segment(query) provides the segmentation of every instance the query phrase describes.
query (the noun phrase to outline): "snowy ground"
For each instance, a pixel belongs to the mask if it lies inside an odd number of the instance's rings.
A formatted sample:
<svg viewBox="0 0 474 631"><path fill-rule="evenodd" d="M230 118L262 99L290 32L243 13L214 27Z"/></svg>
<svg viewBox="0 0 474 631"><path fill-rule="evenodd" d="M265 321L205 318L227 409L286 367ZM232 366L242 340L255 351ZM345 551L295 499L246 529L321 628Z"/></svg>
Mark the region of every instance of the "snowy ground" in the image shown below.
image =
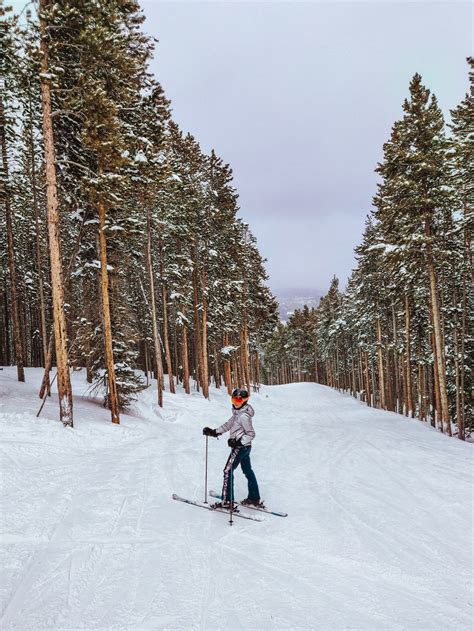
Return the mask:
<svg viewBox="0 0 474 631"><path fill-rule="evenodd" d="M57 420L57 400L48 400L40 420L35 418L40 370L28 369L26 384L16 383L14 368L0 371L1 472L2 476L0 629L43 630L255 629L470 630L473 621L472 570L472 446L445 437L418 422L371 409L328 388L309 383L265 388L252 398L257 435L251 457L267 506L290 512L286 519L266 515L263 524L236 519L231 529L225 516L171 501L172 491L201 501L204 487L204 425L215 427L228 418L229 401L223 392L213 391L209 402L196 395L166 395L164 411L157 410L152 390L146 391L120 426L114 426L98 401L87 397L83 373L74 374L76 429L65 429ZM228 450L225 440L210 440L209 487L220 489L221 472ZM246 496L244 479L240 470L236 475L237 497Z"/></svg>

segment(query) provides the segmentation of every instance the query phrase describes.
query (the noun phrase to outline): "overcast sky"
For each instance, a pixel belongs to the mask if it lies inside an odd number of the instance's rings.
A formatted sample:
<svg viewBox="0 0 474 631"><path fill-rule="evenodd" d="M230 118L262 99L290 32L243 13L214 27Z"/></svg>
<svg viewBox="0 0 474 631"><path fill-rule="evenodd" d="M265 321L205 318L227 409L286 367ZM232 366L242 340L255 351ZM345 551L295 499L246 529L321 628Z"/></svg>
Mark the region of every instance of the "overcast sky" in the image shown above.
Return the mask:
<svg viewBox="0 0 474 631"><path fill-rule="evenodd" d="M446 113L460 101L468 89L466 56L470 55L472 34L472 9L470 3L430 2L200 2L141 0L146 17L145 30L159 39L153 69L171 101L174 118L184 131L192 133L207 153L212 147L232 167L240 198L241 216L248 221L266 258L272 290L279 292L290 287L326 289L334 272L344 283L354 264L353 249L359 242L376 184L374 170L394 121L401 116L401 106L413 74L419 71Z"/></svg>

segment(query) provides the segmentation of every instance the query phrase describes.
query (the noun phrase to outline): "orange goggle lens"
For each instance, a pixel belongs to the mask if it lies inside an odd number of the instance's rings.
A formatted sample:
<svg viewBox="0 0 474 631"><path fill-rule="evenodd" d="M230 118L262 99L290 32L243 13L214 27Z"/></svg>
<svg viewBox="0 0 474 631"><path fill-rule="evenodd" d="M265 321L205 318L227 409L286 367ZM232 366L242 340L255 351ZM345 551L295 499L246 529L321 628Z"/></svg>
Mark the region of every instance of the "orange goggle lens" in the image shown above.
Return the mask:
<svg viewBox="0 0 474 631"><path fill-rule="evenodd" d="M238 403L240 403L244 401L244 399L240 397L232 397L232 401Z"/></svg>

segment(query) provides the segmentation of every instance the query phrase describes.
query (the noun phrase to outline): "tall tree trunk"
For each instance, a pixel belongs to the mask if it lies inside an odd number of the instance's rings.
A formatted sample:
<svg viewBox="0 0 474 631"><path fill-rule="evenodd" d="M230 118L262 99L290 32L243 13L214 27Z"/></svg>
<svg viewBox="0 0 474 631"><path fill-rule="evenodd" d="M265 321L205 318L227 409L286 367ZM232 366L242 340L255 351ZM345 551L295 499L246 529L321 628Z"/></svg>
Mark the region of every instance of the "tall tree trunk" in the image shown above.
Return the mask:
<svg viewBox="0 0 474 631"><path fill-rule="evenodd" d="M405 342L406 362L405 371L406 377L405 381L406 385L406 399L405 404L406 414L413 418L414 415L412 378L411 363L411 321L410 304L408 294L405 294Z"/></svg>
<svg viewBox="0 0 474 631"><path fill-rule="evenodd" d="M426 419L426 412L424 396L424 388L425 390L424 382L425 374L424 369L424 365L419 364L419 378L418 376L419 384L419 414L420 420L425 421Z"/></svg>
<svg viewBox="0 0 474 631"><path fill-rule="evenodd" d="M36 262L38 277L38 284L40 304L40 325L43 356L43 366L45 366L47 357L48 347L46 320L46 312L44 294L42 260L40 234L40 215L37 190L37 182L33 130L33 122L31 96L29 94L29 139L31 167L31 181L35 222L36 252Z"/></svg>
<svg viewBox="0 0 474 631"><path fill-rule="evenodd" d="M39 398L43 399L46 390L48 390L48 394L50 394L50 383L49 374L52 368L53 358L54 334L54 327L50 332L45 367L43 375L42 381L39 392Z"/></svg>
<svg viewBox="0 0 474 631"><path fill-rule="evenodd" d="M247 336L245 320L245 315L244 317L244 323L241 329L240 334L240 355L241 363L242 379L241 386L245 385L248 392L250 392L250 380L249 369L248 346L248 340Z"/></svg>
<svg viewBox="0 0 474 631"><path fill-rule="evenodd" d="M101 265L101 295L102 313L104 332L104 345L106 358L108 389L108 401L112 423L120 423L118 391L116 382L114 361L113 356L113 344L112 329L109 298L109 283L107 265L107 258L105 229L106 212L105 203L101 194L99 194L98 204L99 226L100 259Z"/></svg>
<svg viewBox="0 0 474 631"><path fill-rule="evenodd" d="M373 395L373 407L377 407L375 396L376 390L376 385L375 374L373 358L371 358L370 365L371 383Z"/></svg>
<svg viewBox="0 0 474 631"><path fill-rule="evenodd" d="M386 395L385 372L383 358L382 338L381 329L380 318L378 317L376 321L377 347L378 368L379 386L379 398L380 406L383 410L387 408L386 401Z"/></svg>
<svg viewBox="0 0 474 631"><path fill-rule="evenodd" d="M49 72L49 61L47 39L47 24L44 17L48 5L47 0L40 0L40 29L41 41L40 46L42 55L41 62L41 92L43 116L43 128L46 175L46 184L48 215L48 225L53 311L54 335L56 354L58 390L60 406L60 419L66 425L73 426L73 409L72 392L69 369L66 332L66 319L64 309L64 289L62 273L60 246L59 213L57 190L54 141L52 120L51 95L48 76Z"/></svg>
<svg viewBox="0 0 474 631"><path fill-rule="evenodd" d="M243 381L242 369L241 364L241 357L239 353L238 357L236 352L233 356L234 360L234 372L233 370L234 382L235 386L238 387L242 385Z"/></svg>
<svg viewBox="0 0 474 631"><path fill-rule="evenodd" d="M144 366L144 370L146 378L146 385L148 388L149 384L149 359L148 346L146 342L146 338L143 341L143 352Z"/></svg>
<svg viewBox="0 0 474 631"><path fill-rule="evenodd" d="M317 342L315 337L313 344L314 346L314 362L315 382L319 384L318 365L317 346Z"/></svg>
<svg viewBox="0 0 474 631"><path fill-rule="evenodd" d="M202 387L204 398L209 399L209 379L208 356L207 331L207 317L206 278L206 268L203 266L201 277L202 287L201 286L202 296Z"/></svg>
<svg viewBox="0 0 474 631"><path fill-rule="evenodd" d="M439 378L438 372L436 368L437 365L436 348L433 338L434 334L431 334L431 344L433 351L434 355L433 372L434 394L434 405L433 407L436 412L435 417L436 424L443 433L444 431L444 426L442 418L440 393Z"/></svg>
<svg viewBox="0 0 474 631"><path fill-rule="evenodd" d="M255 354L255 376L256 380L257 392L259 392L260 388L260 358L258 350L257 350Z"/></svg>
<svg viewBox="0 0 474 631"><path fill-rule="evenodd" d="M2 156L3 173L5 180L4 202L6 218L8 261L10 280L11 310L13 330L13 337L18 381L25 382L24 365L24 359L21 336L21 329L17 288L17 279L12 216L10 202L8 157L7 153L7 149L5 125L5 117L3 100L0 96L0 132Z"/></svg>
<svg viewBox="0 0 474 631"><path fill-rule="evenodd" d="M436 364L435 369L438 375L442 423L445 428L448 435L452 435L447 394L446 379L446 367L444 343L444 337L442 329L436 274L432 249L432 232L429 220L425 220L425 234L427 238L427 268L429 279L433 330L434 334L434 346L436 350Z"/></svg>
<svg viewBox="0 0 474 631"><path fill-rule="evenodd" d="M157 401L159 406L163 408L163 398L164 380L161 347L158 328L155 293L154 279L152 259L152 251L151 247L152 239L151 213L149 207L147 207L147 239L146 258L148 271L150 291L151 314L153 334L154 349L155 369L157 384Z"/></svg>
<svg viewBox="0 0 474 631"><path fill-rule="evenodd" d="M366 401L366 393L364 379L364 373L362 355L362 351L359 347L358 358L358 367L359 381L360 401Z"/></svg>
<svg viewBox="0 0 474 631"><path fill-rule="evenodd" d="M423 366L423 383L424 387L423 394L424 405L425 415L425 419L427 422L430 415L430 386L428 372L428 368L425 363ZM430 420L431 423L431 417Z"/></svg>
<svg viewBox="0 0 474 631"><path fill-rule="evenodd" d="M394 376L394 408L397 413L401 412L400 411L400 395L399 372L399 365L397 347L398 337L397 322L396 318L395 307L392 302L392 317L393 339L393 354Z"/></svg>
<svg viewBox="0 0 474 631"><path fill-rule="evenodd" d="M197 261L195 261L192 274L193 286L193 302L195 322L194 332L196 349L195 356L195 361L197 382L203 384L202 357L201 321L199 305L198 280Z"/></svg>
<svg viewBox="0 0 474 631"><path fill-rule="evenodd" d="M170 392L175 394L175 390L174 379L170 348L169 339L168 313L167 296L167 288L163 273L163 255L161 237L160 238L160 271L162 291L163 322L163 336L166 364L168 375Z"/></svg>
<svg viewBox="0 0 474 631"><path fill-rule="evenodd" d="M350 387L351 393L354 398L357 398L357 390L356 369L356 363L354 355L354 349L352 345L351 347L351 378Z"/></svg>
<svg viewBox="0 0 474 631"><path fill-rule="evenodd" d="M10 358L11 354L10 349L9 322L8 300L7 281L6 276L4 276L4 288L3 292L4 296L4 309L3 313L4 331L5 344L4 351L4 361L3 365L10 365Z"/></svg>
<svg viewBox="0 0 474 631"><path fill-rule="evenodd" d="M466 312L467 308L466 285L466 277L464 273L463 279L462 300L462 312L460 338L460 358L459 381L460 403L460 413L458 421L458 438L465 441L465 391L464 393L465 385L465 349L466 327Z"/></svg>
<svg viewBox="0 0 474 631"><path fill-rule="evenodd" d="M179 384L180 378L180 348L179 350L180 342L180 337L178 334L176 306L176 305L174 302L172 311L174 324L172 336L173 346L173 364L175 368L175 372L176 386L180 385Z"/></svg>
<svg viewBox="0 0 474 631"><path fill-rule="evenodd" d="M190 390L189 377L190 379L189 370L189 362L188 339L188 333L186 325L183 322L182 329L182 350L183 372L183 383L186 394L190 394Z"/></svg>
<svg viewBox="0 0 474 631"><path fill-rule="evenodd" d="M369 370L368 359L368 352L366 351L364 352L365 370L366 383L367 399L367 405L369 406L373 406L371 389L370 380Z"/></svg>
<svg viewBox="0 0 474 631"><path fill-rule="evenodd" d="M434 381L433 371L431 365L426 366L427 378L427 409L429 414L430 420L430 425L435 428L436 427L435 408Z"/></svg>
<svg viewBox="0 0 474 631"><path fill-rule="evenodd" d="M224 379L228 394L231 395L232 391L231 363L229 359L224 359ZM223 335L223 342L224 348L228 347L229 343L229 336L227 332Z"/></svg>
<svg viewBox="0 0 474 631"><path fill-rule="evenodd" d="M219 354L218 350L217 345L214 345L213 351L214 355L215 377L215 384L216 388L220 389L221 385L221 375L219 359Z"/></svg>

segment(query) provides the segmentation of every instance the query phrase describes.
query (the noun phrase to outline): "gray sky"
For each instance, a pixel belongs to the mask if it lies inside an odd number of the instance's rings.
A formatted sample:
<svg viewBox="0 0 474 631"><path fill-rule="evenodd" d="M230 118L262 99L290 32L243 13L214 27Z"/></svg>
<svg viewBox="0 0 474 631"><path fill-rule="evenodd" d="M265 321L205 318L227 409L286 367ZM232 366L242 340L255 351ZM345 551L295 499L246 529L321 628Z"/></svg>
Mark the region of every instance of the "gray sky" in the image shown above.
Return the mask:
<svg viewBox="0 0 474 631"><path fill-rule="evenodd" d="M185 132L191 131L206 152L214 149L232 168L240 197L241 215L249 222L267 262L271 288L278 293L288 287L326 289L334 272L345 282L354 263L353 249L359 242L376 186L375 167L394 121L401 116L401 106L413 74L420 71L426 84L437 96L445 114L461 100L468 89L466 56L471 53L472 11L470 3L368 2L199 2L142 0L147 32L159 38L153 69L172 102L173 117Z"/></svg>
<svg viewBox="0 0 474 631"><path fill-rule="evenodd" d="M401 106L414 72L421 73L426 84L436 95L446 116L468 90L468 68L465 58L472 53L472 5L468 2L393 2L378 0L371 2L321 2L277 1L243 2L184 0L139 0L146 16L145 31L159 39L152 68L172 102L173 117L185 132L190 131L208 153L212 148L233 167L235 184L240 195L241 216L249 223L267 262L271 288L279 295L291 290L326 290L333 273L339 276L343 286L354 264L353 249L359 242L376 187L374 168L382 156L382 145L389 137L391 126L402 114ZM25 0L9 0L17 11L25 5Z"/></svg>

